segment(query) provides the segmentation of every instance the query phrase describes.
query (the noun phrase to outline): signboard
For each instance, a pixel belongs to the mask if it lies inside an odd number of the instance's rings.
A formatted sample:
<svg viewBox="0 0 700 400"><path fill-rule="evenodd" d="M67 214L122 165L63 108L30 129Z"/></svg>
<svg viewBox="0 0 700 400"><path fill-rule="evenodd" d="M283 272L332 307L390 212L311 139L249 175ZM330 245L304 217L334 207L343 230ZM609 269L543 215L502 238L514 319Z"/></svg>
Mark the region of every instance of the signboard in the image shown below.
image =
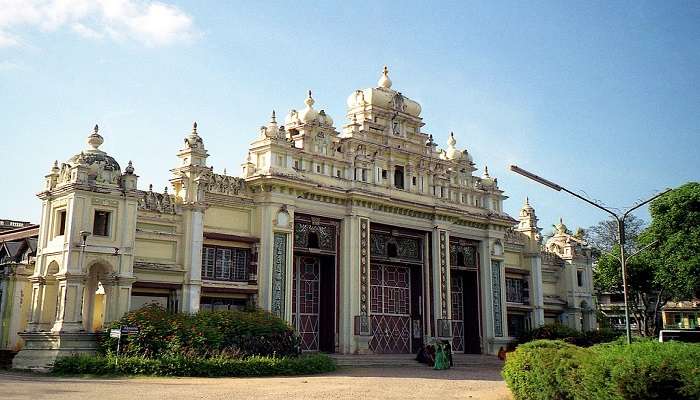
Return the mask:
<svg viewBox="0 0 700 400"><path fill-rule="evenodd" d="M121 334L121 330L119 329L111 329L110 332L110 337L115 338L120 338Z"/></svg>
<svg viewBox="0 0 700 400"><path fill-rule="evenodd" d="M121 327L121 334L132 335L132 334L136 334L139 332L139 328L137 327Z"/></svg>

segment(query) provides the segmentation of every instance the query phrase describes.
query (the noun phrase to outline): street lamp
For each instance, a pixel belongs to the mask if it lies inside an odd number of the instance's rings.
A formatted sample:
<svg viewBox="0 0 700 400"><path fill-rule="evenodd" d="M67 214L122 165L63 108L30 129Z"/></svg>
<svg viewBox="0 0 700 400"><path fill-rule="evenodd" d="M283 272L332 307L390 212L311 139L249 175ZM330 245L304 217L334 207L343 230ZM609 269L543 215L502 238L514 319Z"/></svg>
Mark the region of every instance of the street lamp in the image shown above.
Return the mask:
<svg viewBox="0 0 700 400"><path fill-rule="evenodd" d="M669 188L630 208L620 215L597 203L567 189L553 182L521 168L515 165L511 165L510 170L532 180L557 191L563 191L587 203L608 213L613 216L617 223L618 235L617 239L620 250L620 254L619 259L621 267L625 315L626 337L628 345L631 343L631 332L629 315L628 296L627 285L626 281L627 277L625 247L625 219L631 212L672 190ZM633 256L639 253L637 251ZM647 246L640 250L644 250Z"/></svg>

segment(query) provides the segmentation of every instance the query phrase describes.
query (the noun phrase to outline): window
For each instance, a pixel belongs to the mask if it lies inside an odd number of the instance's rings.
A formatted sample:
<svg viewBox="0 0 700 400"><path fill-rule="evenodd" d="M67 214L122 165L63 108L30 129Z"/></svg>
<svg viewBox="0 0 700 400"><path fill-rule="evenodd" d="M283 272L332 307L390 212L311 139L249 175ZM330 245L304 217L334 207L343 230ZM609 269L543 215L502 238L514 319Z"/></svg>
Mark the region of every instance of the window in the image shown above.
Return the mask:
<svg viewBox="0 0 700 400"><path fill-rule="evenodd" d="M58 212L58 227L57 234L55 234L59 236L65 234L66 222L66 210L62 210Z"/></svg>
<svg viewBox="0 0 700 400"><path fill-rule="evenodd" d="M508 335L512 337L517 337L521 336L526 329L526 320L525 315L517 314L507 314L508 331Z"/></svg>
<svg viewBox="0 0 700 400"><path fill-rule="evenodd" d="M382 179L387 179L388 175L388 171L384 169L382 169L381 174Z"/></svg>
<svg viewBox="0 0 700 400"><path fill-rule="evenodd" d="M584 281L583 272L584 271L578 270L577 273L577 285L580 287L584 286L583 281Z"/></svg>
<svg viewBox="0 0 700 400"><path fill-rule="evenodd" d="M294 169L299 170L300 168L300 161L298 160L294 160Z"/></svg>
<svg viewBox="0 0 700 400"><path fill-rule="evenodd" d="M200 310L202 311L241 310L245 308L247 304L247 300L238 298L223 298L205 297L201 297L200 304Z"/></svg>
<svg viewBox="0 0 700 400"><path fill-rule="evenodd" d="M337 168L336 173L337 178L342 178L342 170L338 169Z"/></svg>
<svg viewBox="0 0 700 400"><path fill-rule="evenodd" d="M321 173L321 165L317 165L316 167L316 171L317 173Z"/></svg>
<svg viewBox="0 0 700 400"><path fill-rule="evenodd" d="M404 189L404 168L401 166L396 166L394 172L394 186L399 189Z"/></svg>
<svg viewBox="0 0 700 400"><path fill-rule="evenodd" d="M236 281L244 281L248 279L249 250L240 248L229 248L208 246L204 246L202 250L202 278L206 279Z"/></svg>
<svg viewBox="0 0 700 400"><path fill-rule="evenodd" d="M412 179L412 185L415 186L417 185L417 177L413 176Z"/></svg>
<svg viewBox="0 0 700 400"><path fill-rule="evenodd" d="M96 210L94 215L93 230L93 235L100 236L109 236L110 212L106 211L102 211Z"/></svg>
<svg viewBox="0 0 700 400"><path fill-rule="evenodd" d="M512 278L506 278L506 298L507 302L518 303L527 303L527 284L524 279Z"/></svg>

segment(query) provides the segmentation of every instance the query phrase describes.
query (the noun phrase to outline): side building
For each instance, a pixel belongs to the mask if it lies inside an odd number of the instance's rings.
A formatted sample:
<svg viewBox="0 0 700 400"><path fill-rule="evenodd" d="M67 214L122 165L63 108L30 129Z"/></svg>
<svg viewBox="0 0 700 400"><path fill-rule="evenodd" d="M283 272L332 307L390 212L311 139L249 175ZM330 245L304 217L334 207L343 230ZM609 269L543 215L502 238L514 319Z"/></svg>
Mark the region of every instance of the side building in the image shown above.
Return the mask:
<svg viewBox="0 0 700 400"><path fill-rule="evenodd" d="M257 305L289 321L299 332L303 350L344 353L411 353L435 338L449 338L458 352L494 354L524 329L555 321L579 329L594 329L590 255L583 242L568 234L563 224L542 247L534 209L526 202L517 221L503 211L504 193L485 167L480 177L470 152L458 149L454 135L450 134L446 149L439 149L432 136L422 131L421 105L395 90L385 68L376 87L354 91L347 99L347 122L339 131L326 111L314 109L315 101L310 91L300 112L292 109L280 125L274 112L252 141L239 177L216 173L207 163L208 153L196 123L184 140L169 185L161 192L137 189L138 176L130 161L124 169L100 147L104 140L97 127L88 138L88 148L63 163L56 162L45 180L36 263L30 280L32 293L26 331L20 334L27 346L14 360L17 367L35 367L80 346L87 351L93 334L128 311L154 301L172 310L187 312Z"/></svg>

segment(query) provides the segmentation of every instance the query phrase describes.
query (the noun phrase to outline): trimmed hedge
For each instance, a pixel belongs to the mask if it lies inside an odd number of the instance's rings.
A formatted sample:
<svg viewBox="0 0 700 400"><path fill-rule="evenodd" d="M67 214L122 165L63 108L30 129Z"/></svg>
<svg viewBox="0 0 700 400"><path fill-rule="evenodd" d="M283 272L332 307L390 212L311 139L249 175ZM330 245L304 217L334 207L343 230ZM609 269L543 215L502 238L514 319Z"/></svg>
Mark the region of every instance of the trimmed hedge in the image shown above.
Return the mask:
<svg viewBox="0 0 700 400"><path fill-rule="evenodd" d="M271 357L253 356L245 358L232 358L224 356L205 358L201 357L167 356L161 358L98 356L77 355L58 359L53 366L52 372L59 375L141 375L164 376L213 377L235 377L289 375L304 375L331 372L336 369L335 362L325 354L316 354L307 356L295 357Z"/></svg>
<svg viewBox="0 0 700 400"><path fill-rule="evenodd" d="M700 345L679 342L663 343L652 341L642 341L628 345L616 343L599 345L588 348L581 348L561 341L539 340L519 346L515 352L509 354L503 370L503 377L516 400L637 400L656 399L683 400L700 399Z"/></svg>
<svg viewBox="0 0 700 400"><path fill-rule="evenodd" d="M172 313L157 305L153 304L125 314L120 320L113 323L112 328L127 326L139 328L139 333L122 337L120 354L127 356L160 357L185 354L194 357L203 357L221 355L246 357L254 355L267 356L293 356L299 354L299 340L292 327L283 320L266 311L255 309L240 311L205 311L193 315L178 313ZM100 344L100 354L111 354L116 350L117 338L104 337Z"/></svg>
<svg viewBox="0 0 700 400"><path fill-rule="evenodd" d="M613 342L622 335L618 332L607 329L603 329L592 331L580 332L576 330L560 324L547 324L525 332L519 336L517 342L518 344L527 343L536 340L546 339L551 340L562 340L568 343L583 347L588 347L602 343Z"/></svg>
<svg viewBox="0 0 700 400"><path fill-rule="evenodd" d="M575 386L582 379L578 376L580 365L591 357L591 351L562 341L537 340L519 346L515 351L508 354L502 374L508 386L516 400L569 400L575 398L570 394L575 390Z"/></svg>

